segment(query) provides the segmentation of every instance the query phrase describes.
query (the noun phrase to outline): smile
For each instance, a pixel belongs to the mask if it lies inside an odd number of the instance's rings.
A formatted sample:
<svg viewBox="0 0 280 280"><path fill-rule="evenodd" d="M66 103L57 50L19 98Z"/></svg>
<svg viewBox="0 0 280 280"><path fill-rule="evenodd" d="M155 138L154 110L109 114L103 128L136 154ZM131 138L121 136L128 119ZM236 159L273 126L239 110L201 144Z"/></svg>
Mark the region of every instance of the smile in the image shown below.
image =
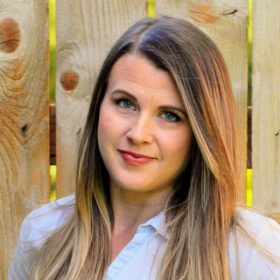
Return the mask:
<svg viewBox="0 0 280 280"><path fill-rule="evenodd" d="M129 151L121 150L117 150L120 152L121 156L126 163L134 165L138 165L147 163L155 159L155 158L140 154L137 154Z"/></svg>

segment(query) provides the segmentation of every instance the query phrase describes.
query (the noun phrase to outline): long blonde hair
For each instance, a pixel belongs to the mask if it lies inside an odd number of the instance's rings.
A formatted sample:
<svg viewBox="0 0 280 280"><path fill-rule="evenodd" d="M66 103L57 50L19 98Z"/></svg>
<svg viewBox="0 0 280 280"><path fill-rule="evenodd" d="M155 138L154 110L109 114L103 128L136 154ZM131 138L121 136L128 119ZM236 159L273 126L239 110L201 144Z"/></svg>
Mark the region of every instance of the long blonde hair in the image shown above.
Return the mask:
<svg viewBox="0 0 280 280"><path fill-rule="evenodd" d="M143 19L134 24L116 43L107 57L100 72L93 94L78 156L76 183L76 207L69 219L49 237L35 257L31 279L49 280L58 279L76 280L81 279L90 279L97 280L104 279L109 263L111 247L111 228L113 217L108 184L108 175L99 152L97 140L97 130L100 105L104 96L112 67L119 58L126 53L137 53L145 57L161 69L169 73L181 94L194 136L190 158L184 171L177 180L172 193L165 207L166 223L170 236L158 273L158 280L181 280L185 279L210 280L229 280L228 263L228 239L231 226L234 220L236 179L237 178L234 104L229 77L223 58L215 45L205 34L188 22L170 17L162 17L157 19Z"/></svg>

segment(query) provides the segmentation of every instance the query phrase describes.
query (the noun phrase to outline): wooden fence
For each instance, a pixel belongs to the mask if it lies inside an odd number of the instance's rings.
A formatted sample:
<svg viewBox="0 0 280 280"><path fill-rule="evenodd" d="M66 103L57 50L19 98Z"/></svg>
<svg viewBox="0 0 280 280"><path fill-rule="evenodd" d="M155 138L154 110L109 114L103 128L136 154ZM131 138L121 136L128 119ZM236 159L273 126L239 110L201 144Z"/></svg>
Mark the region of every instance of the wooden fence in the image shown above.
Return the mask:
<svg viewBox="0 0 280 280"><path fill-rule="evenodd" d="M0 208L0 279L6 279L6 273L21 223L26 214L39 205L49 201L50 127L49 101L48 0L0 0ZM57 186L58 196L63 196L73 191L76 155L81 133L85 120L93 87L103 59L115 40L136 20L147 16L147 3L152 1L140 0L81 0L59 0L56 7L57 17L56 113L56 146ZM263 1L255 0L253 8L253 67L252 124L253 205L279 219L280 205L280 58L279 52L280 36L279 0ZM247 0L212 0L202 2L193 0L155 0L155 16L163 14L188 19L212 37L220 48L229 67L238 109L239 139L238 149L242 172L241 187L238 191L240 201L245 202L245 193L247 149L247 103L248 97L247 74L248 70L247 39Z"/></svg>

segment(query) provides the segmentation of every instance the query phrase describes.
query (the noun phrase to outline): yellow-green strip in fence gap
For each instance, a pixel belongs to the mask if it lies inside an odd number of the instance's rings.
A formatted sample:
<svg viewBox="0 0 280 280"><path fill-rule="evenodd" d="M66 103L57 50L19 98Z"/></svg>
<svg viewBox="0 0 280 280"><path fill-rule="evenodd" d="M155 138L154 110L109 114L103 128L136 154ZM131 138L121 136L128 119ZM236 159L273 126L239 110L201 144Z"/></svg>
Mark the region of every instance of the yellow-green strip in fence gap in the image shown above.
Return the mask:
<svg viewBox="0 0 280 280"><path fill-rule="evenodd" d="M150 18L154 18L155 16L155 0L147 0L147 16Z"/></svg>
<svg viewBox="0 0 280 280"><path fill-rule="evenodd" d="M50 100L53 104L55 101L55 90L56 64L56 27L56 1L54 0L49 0L49 36L50 58ZM51 164L50 169L50 176L51 182L50 189L50 200L52 201L56 199L56 166Z"/></svg>
<svg viewBox="0 0 280 280"><path fill-rule="evenodd" d="M56 167L55 165L51 165L50 168L50 174L51 184L50 188L51 186L50 197L50 201L54 201L56 198Z"/></svg>
<svg viewBox="0 0 280 280"><path fill-rule="evenodd" d="M248 206L252 206L253 202L253 198L252 185L252 169L247 169L247 176L246 193L246 205Z"/></svg>

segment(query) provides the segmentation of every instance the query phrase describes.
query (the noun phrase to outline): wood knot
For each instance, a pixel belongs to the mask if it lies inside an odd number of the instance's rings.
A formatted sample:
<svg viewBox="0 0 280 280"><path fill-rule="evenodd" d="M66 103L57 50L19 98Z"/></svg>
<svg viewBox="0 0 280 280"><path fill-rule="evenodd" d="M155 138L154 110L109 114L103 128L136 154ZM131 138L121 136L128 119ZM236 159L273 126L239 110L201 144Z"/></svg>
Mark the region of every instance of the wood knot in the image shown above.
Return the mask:
<svg viewBox="0 0 280 280"><path fill-rule="evenodd" d="M26 123L21 129L21 134L25 137L27 133L27 131L29 127Z"/></svg>
<svg viewBox="0 0 280 280"><path fill-rule="evenodd" d="M78 136L80 136L82 131L82 130L83 129L79 128L76 134Z"/></svg>
<svg viewBox="0 0 280 280"><path fill-rule="evenodd" d="M61 75L60 81L62 85L62 86L66 91L70 91L74 90L77 86L79 81L79 76L76 72L72 71L68 71L70 72L66 72Z"/></svg>
<svg viewBox="0 0 280 280"><path fill-rule="evenodd" d="M18 47L20 43L20 32L18 24L16 21L10 18L4 18L0 23L0 50L7 53L11 53L15 51Z"/></svg>
<svg viewBox="0 0 280 280"><path fill-rule="evenodd" d="M190 16L191 16L193 20L205 23L213 23L219 18L215 5L211 3L192 3L189 8Z"/></svg>

